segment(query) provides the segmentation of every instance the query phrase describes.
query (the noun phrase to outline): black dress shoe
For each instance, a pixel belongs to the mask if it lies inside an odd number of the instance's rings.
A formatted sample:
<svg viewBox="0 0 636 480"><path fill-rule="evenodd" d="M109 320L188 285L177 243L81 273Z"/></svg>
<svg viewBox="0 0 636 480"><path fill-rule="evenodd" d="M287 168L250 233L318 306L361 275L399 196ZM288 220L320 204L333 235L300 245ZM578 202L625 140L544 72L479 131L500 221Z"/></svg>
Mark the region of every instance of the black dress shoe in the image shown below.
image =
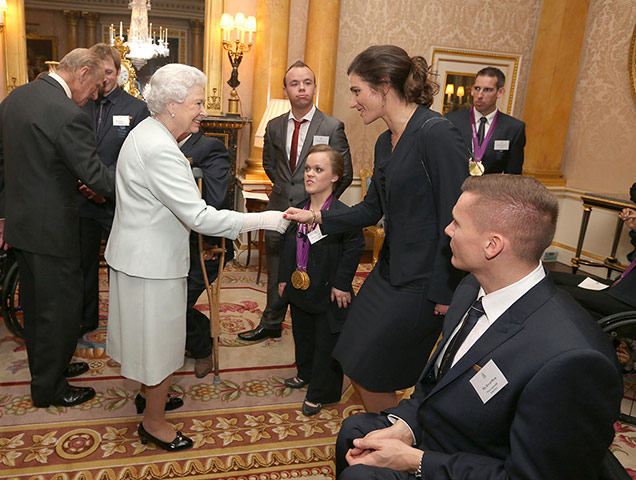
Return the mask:
<svg viewBox="0 0 636 480"><path fill-rule="evenodd" d="M165 442L158 439L145 430L145 429L140 422L138 429L138 433L142 444L145 444L149 441L163 449L169 451L177 451L191 448L193 445L192 439L183 435L181 431L177 431L176 436L171 443Z"/></svg>
<svg viewBox="0 0 636 480"><path fill-rule="evenodd" d="M34 406L38 408L45 408L51 405L70 407L84 403L94 398L96 394L95 390L91 387L84 387L70 386L65 393L57 398L49 402L33 402Z"/></svg>
<svg viewBox="0 0 636 480"><path fill-rule="evenodd" d="M288 387L294 389L298 389L304 387L308 382L301 379L297 376L293 376L295 377L288 378L284 380L284 384Z"/></svg>
<svg viewBox="0 0 636 480"><path fill-rule="evenodd" d="M70 363L64 372L64 376L67 378L75 377L83 374L89 371L89 365L85 362L78 362L74 363Z"/></svg>
<svg viewBox="0 0 636 480"><path fill-rule="evenodd" d="M302 413L306 416L311 416L316 414L321 411L322 405L318 403L314 405L309 405L306 399L303 403L302 406Z"/></svg>
<svg viewBox="0 0 636 480"><path fill-rule="evenodd" d="M268 329L263 327L260 324L257 328L244 332L238 334L238 336L241 340L248 341L255 341L260 340L266 338L280 338L282 333L282 329Z"/></svg>
<svg viewBox="0 0 636 480"><path fill-rule="evenodd" d="M183 399L178 397L173 397L168 394L168 400L166 401L165 410L168 411L176 409L182 407L184 404ZM139 394L137 394L134 400L136 408L137 414L141 414L144 412L146 405L146 399Z"/></svg>

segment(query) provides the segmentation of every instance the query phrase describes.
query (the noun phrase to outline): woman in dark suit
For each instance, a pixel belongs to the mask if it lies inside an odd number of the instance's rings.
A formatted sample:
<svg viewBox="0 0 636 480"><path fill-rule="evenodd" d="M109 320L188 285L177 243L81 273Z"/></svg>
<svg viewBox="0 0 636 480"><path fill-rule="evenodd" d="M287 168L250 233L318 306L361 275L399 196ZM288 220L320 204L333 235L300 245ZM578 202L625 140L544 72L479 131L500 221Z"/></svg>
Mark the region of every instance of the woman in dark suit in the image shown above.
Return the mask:
<svg viewBox="0 0 636 480"><path fill-rule="evenodd" d="M364 236L361 229L321 237L320 229L316 224L304 225L291 224L286 233L280 261L278 290L280 296L286 295L291 309L296 362L298 371L297 376L284 380L289 388L300 388L310 383L301 411L307 416L319 413L322 404L337 403L341 397L343 374L340 364L331 356L353 298L352 281L365 246ZM305 190L311 197L298 206L310 212L344 209L348 207L334 197L344 172L344 163L342 155L329 146L319 144L311 147L306 158L304 177Z"/></svg>
<svg viewBox="0 0 636 480"><path fill-rule="evenodd" d="M415 384L440 333L442 320L461 274L451 266L449 240L443 230L451 222L451 211L460 194L461 184L468 175L468 164L461 134L450 122L428 108L438 87L429 79L426 61L421 57L410 57L399 47L387 45L369 47L354 59L348 70L351 94L350 107L358 110L365 125L382 118L389 129L378 138L375 148L374 172L367 194L362 202L350 208L315 213L324 235L376 224L384 216L385 240L378 262L361 289L341 334L334 355L359 391L367 411L378 412L397 403L396 390L407 388ZM312 218L305 210L289 209L286 216L294 221L307 222Z"/></svg>

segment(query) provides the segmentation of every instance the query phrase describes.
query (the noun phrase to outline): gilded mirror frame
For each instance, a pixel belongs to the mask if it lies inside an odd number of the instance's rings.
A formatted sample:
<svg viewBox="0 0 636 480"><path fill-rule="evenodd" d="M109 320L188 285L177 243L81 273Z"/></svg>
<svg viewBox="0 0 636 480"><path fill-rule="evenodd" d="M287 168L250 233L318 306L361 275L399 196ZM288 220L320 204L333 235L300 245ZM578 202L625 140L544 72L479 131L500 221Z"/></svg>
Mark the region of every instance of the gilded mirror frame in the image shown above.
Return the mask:
<svg viewBox="0 0 636 480"><path fill-rule="evenodd" d="M628 67L630 82L630 87L633 99L636 103L636 26L635 24L630 43L628 63Z"/></svg>

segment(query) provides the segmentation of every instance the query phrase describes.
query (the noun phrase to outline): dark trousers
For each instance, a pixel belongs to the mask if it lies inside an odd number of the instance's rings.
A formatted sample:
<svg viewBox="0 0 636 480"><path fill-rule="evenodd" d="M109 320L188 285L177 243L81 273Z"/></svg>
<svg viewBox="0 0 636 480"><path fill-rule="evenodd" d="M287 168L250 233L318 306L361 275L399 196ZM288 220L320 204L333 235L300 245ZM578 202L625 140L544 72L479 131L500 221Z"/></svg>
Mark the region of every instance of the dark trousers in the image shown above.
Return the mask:
<svg viewBox="0 0 636 480"><path fill-rule="evenodd" d="M295 345L295 356L299 378L310 383L305 398L312 403L334 403L339 401L341 396L343 380L343 372L341 366L332 356L339 334L331 332L327 318L327 313L311 314L291 303L292 328Z"/></svg>
<svg viewBox="0 0 636 480"><path fill-rule="evenodd" d="M99 324L99 259L102 236L103 234L107 239L110 232L112 222L108 218L101 221L92 218L84 217L80 217L80 237L81 267L83 275L84 288L82 326L89 330L93 330L97 328Z"/></svg>
<svg viewBox="0 0 636 480"><path fill-rule="evenodd" d="M56 257L37 254L15 249L20 277L20 291L24 322L24 331L31 377L31 397L34 402L47 403L64 393L68 388L68 383L63 374L74 353L80 328L82 307L82 273L80 265L80 257Z"/></svg>
<svg viewBox="0 0 636 480"><path fill-rule="evenodd" d="M278 275L280 255L283 245L284 236L275 231L265 231L264 238L265 236L266 261L268 278L267 283L267 303L259 324L268 329L281 329L287 308L287 304L282 304L278 293L279 273Z"/></svg>
<svg viewBox="0 0 636 480"><path fill-rule="evenodd" d="M586 275L579 275L562 272L551 272L550 275L557 287L562 290L567 292L591 314L597 320L611 314L634 310L633 307L609 295L606 290L595 291L582 288L577 286L585 279ZM598 280L608 285L612 284L612 280Z"/></svg>
<svg viewBox="0 0 636 480"><path fill-rule="evenodd" d="M196 360L208 357L212 352L212 343L210 319L204 314L193 307L206 288L200 261L198 246L198 238L195 234L190 246L190 269L188 274L187 291L186 336L186 348ZM205 261L206 270L209 283L214 282L218 275L219 259ZM226 247L225 264L234 258L234 251L230 240L226 240Z"/></svg>
<svg viewBox="0 0 636 480"><path fill-rule="evenodd" d="M364 414L354 415L345 419L337 438L336 447L336 470L337 478L343 480L355 480L380 479L387 480L391 479L398 480L414 479L416 477L406 472L399 472L388 468L372 467L364 465L349 466L345 458L345 456L349 449L353 447L353 440L357 438L361 438L372 431L392 426L386 415L371 413ZM423 479L427 477L423 473Z"/></svg>

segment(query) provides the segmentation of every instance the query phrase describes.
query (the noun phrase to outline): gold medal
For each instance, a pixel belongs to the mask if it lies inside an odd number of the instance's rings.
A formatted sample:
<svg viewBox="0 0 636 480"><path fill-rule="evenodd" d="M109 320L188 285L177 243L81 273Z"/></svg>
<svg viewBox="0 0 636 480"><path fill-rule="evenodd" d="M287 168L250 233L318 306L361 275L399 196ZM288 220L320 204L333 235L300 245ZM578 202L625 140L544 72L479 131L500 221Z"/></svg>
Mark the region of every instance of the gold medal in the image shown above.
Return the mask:
<svg viewBox="0 0 636 480"><path fill-rule="evenodd" d="M298 270L298 269L293 272L291 279L293 287L297 289L303 290L307 290L310 285L310 278L306 271Z"/></svg>
<svg viewBox="0 0 636 480"><path fill-rule="evenodd" d="M471 176L480 176L484 174L484 167L482 163L483 162L478 162L471 159L469 162L469 172Z"/></svg>

